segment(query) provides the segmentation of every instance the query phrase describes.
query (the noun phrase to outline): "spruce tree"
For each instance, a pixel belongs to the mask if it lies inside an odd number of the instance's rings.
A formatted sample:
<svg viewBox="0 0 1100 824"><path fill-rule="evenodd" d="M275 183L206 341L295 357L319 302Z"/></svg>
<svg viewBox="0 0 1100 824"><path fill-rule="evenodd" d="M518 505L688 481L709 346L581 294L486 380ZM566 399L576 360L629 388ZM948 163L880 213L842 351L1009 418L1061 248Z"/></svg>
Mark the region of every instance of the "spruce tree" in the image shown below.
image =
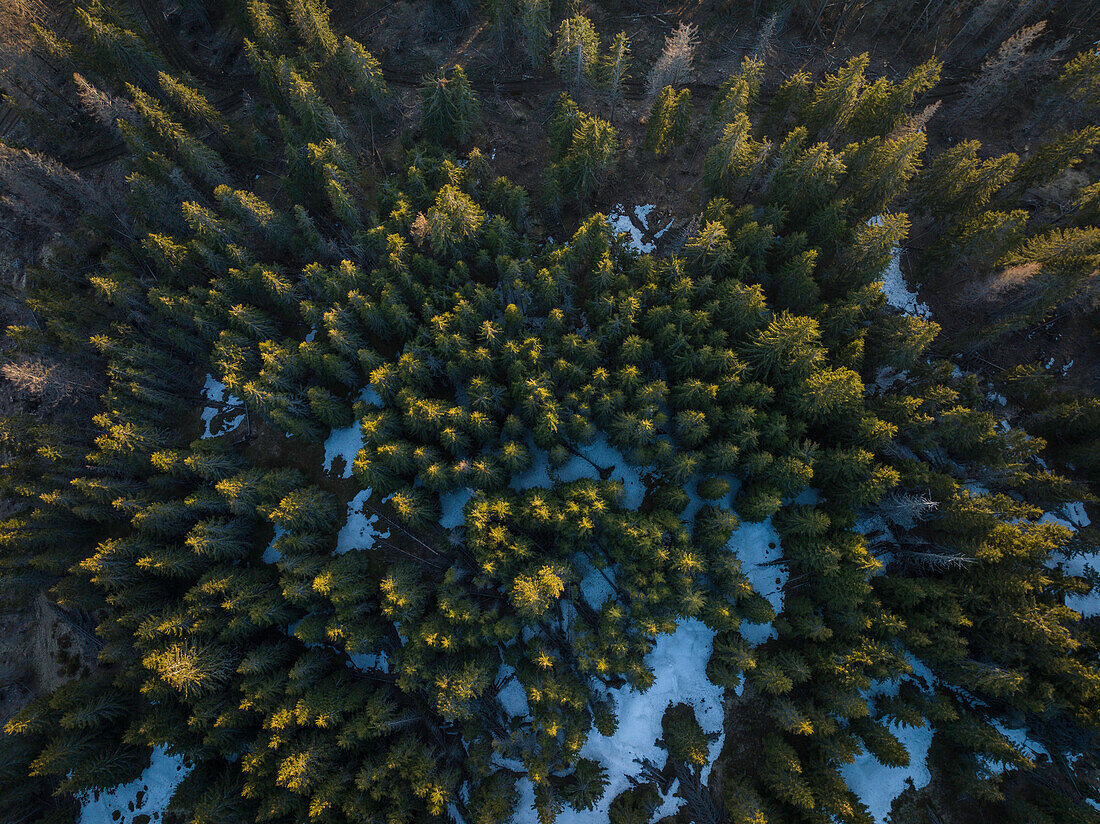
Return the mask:
<svg viewBox="0 0 1100 824"><path fill-rule="evenodd" d="M421 125L426 137L440 144L453 142L459 145L466 144L479 122L480 107L464 70L456 65L448 72L426 77L420 89L421 111Z"/></svg>

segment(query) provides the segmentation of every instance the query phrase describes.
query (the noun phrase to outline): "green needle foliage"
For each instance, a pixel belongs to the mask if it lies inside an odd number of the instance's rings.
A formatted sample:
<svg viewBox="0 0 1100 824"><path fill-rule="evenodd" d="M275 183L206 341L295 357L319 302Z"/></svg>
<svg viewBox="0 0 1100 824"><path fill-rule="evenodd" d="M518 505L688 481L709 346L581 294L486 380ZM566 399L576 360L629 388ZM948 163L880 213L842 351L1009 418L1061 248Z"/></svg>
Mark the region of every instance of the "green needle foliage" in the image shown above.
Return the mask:
<svg viewBox="0 0 1100 824"><path fill-rule="evenodd" d="M322 5L311 0L232 3L258 99L235 118L198 82L171 69L121 15L96 2L77 9L84 45L55 43L91 85L119 94L129 168L125 209L80 213L26 284L34 320L8 330L11 347L24 364L79 363L98 383L54 415L5 414L3 494L15 504L0 524L0 584L6 597L43 591L95 623L101 668L31 703L7 723L0 753L0 817L56 823L79 817L74 796L138 777L156 746L191 763L165 814L199 822L507 822L526 797L546 824L571 807L621 823L650 821L671 778L643 764L637 785L606 799L614 775L585 745L616 733L621 691L650 689L657 639L693 620L712 637L706 675L752 724L707 771L713 739L684 703L663 712L660 737L693 821L865 823L871 816L843 775L863 751L889 767L909 762L898 726L926 727L943 746L948 790L1017 821L1090 821L1094 777L1067 762L1082 797L1052 792L1044 780L1007 805L989 765L1035 768L1001 731L1025 723L1058 757L1094 751L1100 724L1100 635L1071 605L1099 583L1069 563L1095 539L1042 516L1087 494L1048 463L1097 479L1100 412L1094 400L1055 394L1027 370L1007 373L1000 387L1024 412L1026 427L1005 431L983 384L936 354L937 323L887 308L880 281L911 226L904 202L941 234L929 265L985 260L1041 274L1000 325L1040 319L1088 280L1100 257L1087 186L1069 223L1036 230L1012 186L1043 182L1085 159L1096 139L1086 126L1045 141L1030 161L985 157L968 141L932 159L910 110L939 70L930 62L902 79L867 82L868 58L857 56L818 82L797 74L762 108L761 63L747 59L712 105L713 140L700 169L708 199L680 249L661 257L636 254L586 202L608 183L621 149L617 129L561 94L550 119L545 214L475 148L460 158L441 147L467 143L478 123L478 102L459 66L421 86L423 142L393 148L393 173L376 171L369 129L387 113L380 66L361 45L333 33ZM41 155L3 146L4 180L43 197L42 219L58 220L80 203L82 180ZM596 71L596 30L580 15L563 22L553 60L572 83ZM690 128L690 93L665 86L654 105L646 149L664 154ZM739 544L770 519L785 584L778 593ZM214 380L243 407L244 424L221 436L200 438ZM550 4L518 6L532 58ZM547 244L543 225L566 202L577 208L571 233ZM350 440L358 446L344 473L324 470L321 455ZM1061 80L1085 99L1091 62L1081 57Z"/></svg>
<svg viewBox="0 0 1100 824"><path fill-rule="evenodd" d="M480 107L464 70L459 66L454 66L450 71L426 77L420 89L421 107L421 124L424 135L428 140L441 144L465 145L479 123Z"/></svg>

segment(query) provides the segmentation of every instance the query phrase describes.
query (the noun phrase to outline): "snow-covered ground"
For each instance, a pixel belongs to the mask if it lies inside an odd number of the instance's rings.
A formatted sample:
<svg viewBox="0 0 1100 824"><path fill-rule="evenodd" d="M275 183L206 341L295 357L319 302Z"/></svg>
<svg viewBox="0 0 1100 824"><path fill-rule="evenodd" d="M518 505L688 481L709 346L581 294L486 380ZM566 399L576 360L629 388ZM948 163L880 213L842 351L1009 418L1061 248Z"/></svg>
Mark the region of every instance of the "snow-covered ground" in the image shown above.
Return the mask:
<svg viewBox="0 0 1100 824"><path fill-rule="evenodd" d="M1091 522L1082 502L1066 503L1058 514L1046 512L1041 519L1044 522L1056 523L1075 531L1090 526ZM1058 558L1064 572L1074 576L1084 576L1087 568L1100 571L1100 551ZM1100 616L1100 591L1094 591L1084 595L1068 595L1065 602L1068 607L1077 611L1085 618Z"/></svg>
<svg viewBox="0 0 1100 824"><path fill-rule="evenodd" d="M912 783L915 789L921 789L929 783L931 777L927 764L927 756L934 732L929 724L924 727L904 727L892 721L887 727L904 746L909 755L910 762L907 767L892 767L884 765L866 752L856 758L854 762L843 767L841 773L847 785L867 807L877 824L884 824L894 800Z"/></svg>
<svg viewBox="0 0 1100 824"><path fill-rule="evenodd" d="M889 722L888 728L904 746L909 755L909 765L905 767L891 767L883 764L866 752L857 757L853 763L843 767L841 773L847 785L867 807L877 824L884 824L893 802L911 783L915 789L921 789L929 783L931 777L927 764L927 754L934 734L931 725L920 727L908 727ZM878 697L896 697L903 677L874 683L865 695L872 701ZM930 690L935 679L930 670L918 660L909 655L912 674L921 679L925 691Z"/></svg>
<svg viewBox="0 0 1100 824"><path fill-rule="evenodd" d="M513 718L527 718L530 712L526 694L521 684L515 676L515 669L503 663L498 670L497 679L505 683L497 695L499 702L506 713Z"/></svg>
<svg viewBox="0 0 1100 824"><path fill-rule="evenodd" d="M352 550L370 549L378 538L389 538L389 530L384 533L379 532L374 525L379 519L379 515L372 513L368 515L365 510L365 505L371 494L371 488L358 492L347 505L347 520L338 534L335 554L343 554Z"/></svg>
<svg viewBox="0 0 1100 824"><path fill-rule="evenodd" d="M891 252L890 260L882 274L883 290L888 304L908 314L927 318L931 318L931 311L925 303L919 301L918 293L909 289L901 269L901 247L894 247ZM874 225L881 223L881 217L875 217L870 222Z"/></svg>
<svg viewBox="0 0 1100 824"><path fill-rule="evenodd" d="M441 509L442 513L439 522L444 529L453 529L461 526L465 523L464 508L473 494L473 489L466 487L440 495Z"/></svg>
<svg viewBox="0 0 1100 824"><path fill-rule="evenodd" d="M995 720L990 721L994 728L1011 742L1015 748L1031 761L1039 761L1050 758L1050 754L1046 747L1031 737L1026 727L1016 728L1010 728ZM998 775L1004 772L1007 765L990 759L983 759L988 770L993 774Z"/></svg>
<svg viewBox="0 0 1100 824"><path fill-rule="evenodd" d="M608 480L617 480L624 486L623 508L635 510L641 505L646 489L642 476L643 470L630 464L622 453L608 442L602 434L590 444L579 448L580 455L573 455L558 470L550 470L547 451L534 447L533 441L529 446L533 456L532 466L525 472L512 478L509 486L516 491L523 491L533 488L551 488L555 482L569 482L587 478L600 480L598 467L602 469L611 468Z"/></svg>
<svg viewBox="0 0 1100 824"><path fill-rule="evenodd" d="M619 724L613 736L602 736L593 730L581 752L581 756L598 760L608 769L609 784L601 800L593 810L575 811L568 808L557 818L559 824L607 824L610 802L630 785L630 777L641 773L641 759L649 759L660 769L667 761L667 753L655 743L662 736L661 723L664 712L670 703L690 704L704 732L719 735L709 748L709 762L702 772L704 784L724 742L723 717L724 690L707 680L705 671L712 649L714 632L696 618L680 621L675 633L658 637L645 662L654 670L655 680L650 689L642 693L625 686L611 691ZM533 787L527 778L518 783L521 796L513 822L517 824L535 824L538 819L533 807ZM668 813L679 809L680 800L672 798L673 786L663 800L663 809ZM512 708L520 709L518 702Z"/></svg>
<svg viewBox="0 0 1100 824"><path fill-rule="evenodd" d="M285 534L285 530L275 524L274 529L274 535L271 541L265 549L262 558L264 563L272 564L276 563L282 559L282 553L276 548L275 543L279 537Z"/></svg>
<svg viewBox="0 0 1100 824"><path fill-rule="evenodd" d="M201 417L204 424L204 432L201 437L205 439L227 434L237 429L245 420L245 410L243 402L228 391L224 384L207 373L202 393L204 406Z"/></svg>
<svg viewBox="0 0 1100 824"><path fill-rule="evenodd" d="M350 660L352 665L362 671L373 670L374 669L389 673L389 663L387 654L384 650L376 653L363 653L350 655Z"/></svg>
<svg viewBox="0 0 1100 824"><path fill-rule="evenodd" d="M144 822L159 822L176 788L192 769L178 756L168 755L163 747L157 747L152 752L150 764L137 779L102 793L89 793L76 797L82 807L78 824L134 824L136 818L143 816Z"/></svg>
<svg viewBox="0 0 1100 824"><path fill-rule="evenodd" d="M782 555L779 536L769 519L758 523L742 522L727 543L727 549L737 555L741 562L742 570L749 579L753 589L768 600L776 614L782 612L784 605L783 588L790 574L785 566L777 564ZM778 635L771 624L750 624L742 622L740 629L741 635L754 647Z"/></svg>
<svg viewBox="0 0 1100 824"><path fill-rule="evenodd" d="M363 439L360 422L357 418L350 426L339 429L332 429L324 445L325 454L323 467L326 472L332 472L334 459L339 456L343 461L342 478L351 478L353 464L363 445ZM384 405L382 399L373 388L367 387L360 393L359 400L367 404L380 407Z"/></svg>
<svg viewBox="0 0 1100 824"><path fill-rule="evenodd" d="M613 230L617 234L625 233L629 235L629 246L639 252L644 253L653 253L656 249L656 243L644 240L645 235L649 235L655 240L659 240L668 230L672 224L672 220L660 228L650 224L650 216L656 206L650 204L636 206L630 211L621 204L617 204L608 215L608 220ZM633 211L633 220L631 215Z"/></svg>

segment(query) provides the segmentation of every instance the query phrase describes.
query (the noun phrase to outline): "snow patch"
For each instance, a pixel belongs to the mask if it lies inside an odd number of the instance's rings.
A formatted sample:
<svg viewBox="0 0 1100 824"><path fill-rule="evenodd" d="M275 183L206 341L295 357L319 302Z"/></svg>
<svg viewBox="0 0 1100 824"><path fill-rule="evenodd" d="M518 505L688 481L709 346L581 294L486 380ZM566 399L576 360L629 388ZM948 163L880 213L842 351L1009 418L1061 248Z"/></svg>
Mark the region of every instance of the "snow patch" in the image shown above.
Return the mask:
<svg viewBox="0 0 1100 824"><path fill-rule="evenodd" d="M723 718L724 690L708 681L705 671L712 649L714 632L697 619L684 619L678 623L676 632L658 637L654 647L646 657L646 663L654 670L655 680L649 690L641 694L627 686L609 691L615 703L618 722L615 734L607 737L593 731L580 752L581 756L598 760L607 768L609 781L601 801L591 810L577 811L567 808L558 817L559 824L606 824L611 801L630 786L630 778L639 775L641 759L649 759L660 769L667 759L667 753L655 743L661 736L661 720L669 703L685 703L691 705L704 732L720 736L709 747L709 759L700 776L705 784L724 741ZM532 824L538 820L534 810L533 788L527 778L517 781L520 797L513 820L514 824ZM672 788L663 801L671 807Z"/></svg>
<svg viewBox="0 0 1100 824"><path fill-rule="evenodd" d="M464 507L473 494L473 490L469 488L462 488L458 490L442 494L440 498L442 513L439 522L444 529L458 528L464 524Z"/></svg>
<svg viewBox="0 0 1100 824"><path fill-rule="evenodd" d="M77 794L77 800L82 807L77 824L132 824L137 816L145 816L147 821L156 822L160 820L178 785L190 772L192 767L185 764L181 756L167 754L165 747L157 746L152 753L149 765L137 779L104 792L92 792Z"/></svg>
<svg viewBox="0 0 1100 824"><path fill-rule="evenodd" d="M275 547L275 543L286 531L277 525L274 528L275 532L271 541L265 549L262 558L263 562L269 564L274 564L280 561L284 555Z"/></svg>
<svg viewBox="0 0 1100 824"><path fill-rule="evenodd" d="M365 511L365 505L371 494L371 488L359 492L347 505L347 521L338 534L336 547L334 554L343 554L351 550L368 549L374 545L376 538L388 538L390 534L388 530L384 533L380 533L374 526L380 517L373 512L368 516Z"/></svg>
<svg viewBox="0 0 1100 824"><path fill-rule="evenodd" d="M389 671L389 663L387 653L383 650L375 653L363 653L353 654L349 656L351 664L356 668L364 672L372 670L377 670L388 673Z"/></svg>
<svg viewBox="0 0 1100 824"><path fill-rule="evenodd" d="M224 384L207 373L202 393L204 406L201 417L204 424L204 432L201 437L205 439L224 435L234 431L241 425L245 418L245 411L243 402L228 391Z"/></svg>
<svg viewBox="0 0 1100 824"><path fill-rule="evenodd" d="M323 468L327 472L332 471L333 462L336 457L342 458L343 462L342 478L351 478L353 464L364 444L360 421L357 419L347 427L332 430L324 445L325 452ZM368 405L383 407L384 401L372 387L366 387L360 393L357 399Z"/></svg>
<svg viewBox="0 0 1100 824"><path fill-rule="evenodd" d="M742 571L746 574L754 590L766 598L777 615L782 612L784 604L783 588L789 576L789 571L778 563L782 557L779 534L772 525L771 519L756 523L742 522L727 543L727 549L737 554L741 562ZM740 628L741 634L750 645L756 646L778 635L772 624L750 624L743 622Z"/></svg>
<svg viewBox="0 0 1100 824"><path fill-rule="evenodd" d="M642 475L643 470L629 463L623 454L607 441L606 436L602 434L591 443L578 448L579 455L573 455L557 470L550 469L548 453L530 443L533 459L531 467L523 473L513 477L510 483L512 489L519 492L534 488L551 488L555 482L567 483L585 478L600 480L600 470L610 470L607 479L621 482L624 492L622 506L630 510L637 510L642 503L646 490Z"/></svg>
<svg viewBox="0 0 1100 824"><path fill-rule="evenodd" d="M853 763L842 766L841 773L847 785L867 807L877 824L885 824L894 799L904 791L911 782L915 789L921 789L929 783L931 777L927 764L927 756L934 732L929 724L923 727L904 727L893 721L886 726L904 746L909 755L909 765L905 767L887 767L866 752L856 758Z"/></svg>
<svg viewBox="0 0 1100 824"><path fill-rule="evenodd" d="M660 228L656 228L656 224L650 224L650 215L656 207L651 204L641 205L633 207L633 217L622 204L617 204L608 215L607 219L616 235L625 234L629 235L628 246L643 254L653 253L656 249L656 243L644 240L646 234L657 241L666 233L674 221L670 220Z"/></svg>
<svg viewBox="0 0 1100 824"><path fill-rule="evenodd" d="M1027 727L1015 728L1009 728L996 720L990 720L991 725L1011 742L1015 748L1030 760L1036 761L1038 756L1043 755L1049 760L1051 754L1042 744L1031 738ZM999 775L1003 773L1008 765L985 757L981 759L991 774Z"/></svg>
<svg viewBox="0 0 1100 824"><path fill-rule="evenodd" d="M504 683L496 696L505 712L511 717L528 718L530 713L527 697L522 685L515 676L515 669L503 663L498 670L497 680Z"/></svg>
<svg viewBox="0 0 1100 824"><path fill-rule="evenodd" d="M931 311L925 303L919 301L918 293L910 290L906 282L901 269L901 247L894 247L891 252L890 260L882 274L883 285L882 290L889 305L899 309L907 314L927 318L931 318ZM872 225L877 225L882 222L880 216L871 220Z"/></svg>
<svg viewBox="0 0 1100 824"><path fill-rule="evenodd" d="M614 599L617 595L615 587L615 568L613 564L601 570L594 567L584 556L580 556L576 561L581 570L585 573L579 584L582 595L587 603L595 610L599 610L607 600Z"/></svg>

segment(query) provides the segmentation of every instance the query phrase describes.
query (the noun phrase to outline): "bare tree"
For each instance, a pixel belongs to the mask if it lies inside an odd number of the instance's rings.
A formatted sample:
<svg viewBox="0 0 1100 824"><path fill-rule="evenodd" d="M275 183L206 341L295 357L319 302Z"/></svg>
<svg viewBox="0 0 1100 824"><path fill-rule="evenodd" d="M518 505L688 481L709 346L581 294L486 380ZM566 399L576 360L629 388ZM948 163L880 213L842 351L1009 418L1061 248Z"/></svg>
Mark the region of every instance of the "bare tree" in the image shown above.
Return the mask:
<svg viewBox="0 0 1100 824"><path fill-rule="evenodd" d="M774 56L776 39L782 32L786 25L789 7L784 7L781 11L777 11L766 19L759 32L751 56L755 59L767 64Z"/></svg>
<svg viewBox="0 0 1100 824"><path fill-rule="evenodd" d="M930 496L904 493L896 493L883 500L879 507L880 514L888 520L904 529L911 529L919 522L927 518L932 510L938 505Z"/></svg>
<svg viewBox="0 0 1100 824"><path fill-rule="evenodd" d="M62 230L70 224L73 215L85 212L97 201L92 195L91 188L80 176L65 166L41 154L13 148L0 141L0 191L5 192L0 202L14 212L30 221L54 230Z"/></svg>
<svg viewBox="0 0 1100 824"><path fill-rule="evenodd" d="M955 115L956 119L969 115L980 117L987 115L1007 93L1013 82L1024 74L1025 68L1033 71L1043 68L1067 45L1067 41L1060 41L1049 48L1036 51L1031 50L1032 45L1042 34L1047 26L1046 21L1040 21L1033 25L1022 28L1002 44L995 55L985 62L977 78L968 85L962 105Z"/></svg>
<svg viewBox="0 0 1100 824"><path fill-rule="evenodd" d="M106 92L101 90L88 81L80 73L74 73L73 78L79 100L91 116L108 127L114 127L119 119L130 121L133 116L133 110L129 103Z"/></svg>
<svg viewBox="0 0 1100 824"><path fill-rule="evenodd" d="M663 51L648 75L647 84L648 93L652 98L666 86L677 86L684 82L690 73L697 44L697 28L694 24L682 23L666 38Z"/></svg>
<svg viewBox="0 0 1100 824"><path fill-rule="evenodd" d="M924 130L932 118L938 111L943 103L938 100L926 106L919 112L909 115L907 119L888 136L891 141Z"/></svg>
<svg viewBox="0 0 1100 824"><path fill-rule="evenodd" d="M6 363L0 366L0 374L13 384L16 391L39 402L49 408L77 402L88 387L88 383L82 374L70 366L47 362L44 358L36 357Z"/></svg>

